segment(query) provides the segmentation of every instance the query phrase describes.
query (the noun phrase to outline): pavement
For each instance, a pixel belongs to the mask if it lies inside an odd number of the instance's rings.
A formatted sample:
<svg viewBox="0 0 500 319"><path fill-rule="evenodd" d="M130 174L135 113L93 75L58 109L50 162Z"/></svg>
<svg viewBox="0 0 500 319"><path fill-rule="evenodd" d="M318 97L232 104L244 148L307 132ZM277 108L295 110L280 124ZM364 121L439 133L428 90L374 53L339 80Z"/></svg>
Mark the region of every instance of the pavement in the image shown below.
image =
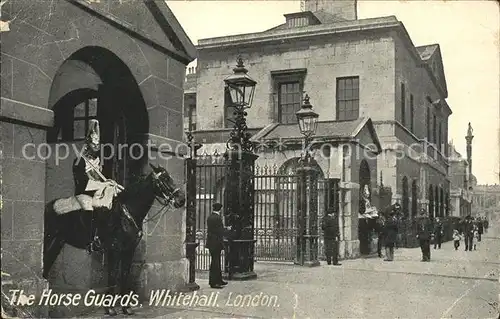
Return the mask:
<svg viewBox="0 0 500 319"><path fill-rule="evenodd" d="M379 258L363 258L341 261L342 266L329 266L323 263L318 267L309 268L286 264L257 262L254 269L259 278L249 281L231 281L223 290L211 289L208 284L208 273L197 273L197 282L201 288L196 292L196 296L214 296L209 304L194 304L183 306L144 305L136 310L135 318L469 318L500 318L500 282L499 278L500 256L500 232L491 230L484 236L477 251L465 252L463 242L456 252L452 242L444 243L441 249L431 249L431 262L421 262L420 248L409 249L401 248L396 250L394 262L386 262Z"/></svg>

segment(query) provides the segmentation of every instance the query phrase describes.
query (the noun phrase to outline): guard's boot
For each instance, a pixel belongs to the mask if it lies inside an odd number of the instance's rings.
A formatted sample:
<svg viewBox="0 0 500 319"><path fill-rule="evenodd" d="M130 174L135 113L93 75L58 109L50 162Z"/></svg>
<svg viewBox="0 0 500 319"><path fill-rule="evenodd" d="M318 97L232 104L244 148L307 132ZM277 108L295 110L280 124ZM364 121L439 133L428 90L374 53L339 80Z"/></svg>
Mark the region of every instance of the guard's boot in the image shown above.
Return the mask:
<svg viewBox="0 0 500 319"><path fill-rule="evenodd" d="M122 307L122 310L125 315L133 315L134 313L134 312L131 307Z"/></svg>
<svg viewBox="0 0 500 319"><path fill-rule="evenodd" d="M110 307L106 307L105 310L105 314L109 315L110 316L116 316L117 314L116 310L114 308Z"/></svg>

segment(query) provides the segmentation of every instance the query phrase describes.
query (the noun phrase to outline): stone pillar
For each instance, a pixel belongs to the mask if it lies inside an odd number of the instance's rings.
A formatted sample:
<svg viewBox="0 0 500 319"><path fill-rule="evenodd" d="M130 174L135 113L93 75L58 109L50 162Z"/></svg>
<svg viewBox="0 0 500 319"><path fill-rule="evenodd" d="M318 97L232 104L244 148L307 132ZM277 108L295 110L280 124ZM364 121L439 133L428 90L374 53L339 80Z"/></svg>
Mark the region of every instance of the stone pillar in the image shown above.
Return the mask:
<svg viewBox="0 0 500 319"><path fill-rule="evenodd" d="M318 230L318 193L317 189L318 183L318 171L307 164L297 169L298 180L297 191L297 226L298 230L297 237L297 249L296 253L295 264L308 267L319 266L318 253L318 241L319 237Z"/></svg>
<svg viewBox="0 0 500 319"><path fill-rule="evenodd" d="M225 201L227 209L227 225L232 227L227 244L228 251L226 252L228 267L226 268L225 277L231 280L247 280L256 278L257 276L254 271L254 248L256 240L254 238L254 164L258 156L251 152L236 150L228 150L225 155L228 167L228 175L226 181Z"/></svg>

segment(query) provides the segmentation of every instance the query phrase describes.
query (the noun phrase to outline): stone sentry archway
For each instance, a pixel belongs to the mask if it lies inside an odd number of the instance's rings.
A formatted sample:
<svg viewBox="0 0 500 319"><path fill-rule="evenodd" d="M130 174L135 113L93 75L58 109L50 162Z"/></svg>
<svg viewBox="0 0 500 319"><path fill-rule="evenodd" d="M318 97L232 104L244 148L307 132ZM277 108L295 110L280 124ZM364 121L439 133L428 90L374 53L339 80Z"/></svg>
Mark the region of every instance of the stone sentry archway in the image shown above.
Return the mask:
<svg viewBox="0 0 500 319"><path fill-rule="evenodd" d="M109 145L103 154L107 159L103 161L103 173L106 177L115 179L123 185L129 183L134 176L138 175L147 160L147 156L140 157L138 153L131 153L129 147L135 143L141 142L138 137L148 132L149 124L147 109L143 97L134 77L125 63L112 52L102 47L88 46L75 52L61 64L52 82L49 97L49 106L55 113L54 127L48 131L47 140L54 155L57 147L60 157L51 156L47 161L45 199L49 201L55 198L72 196L74 191L72 164L77 154L74 150L81 150L88 127L88 121L93 118L98 119L101 127L101 143ZM98 254L88 255L86 251L65 245L49 274L49 283L54 290L82 290L103 287L106 281L102 256ZM69 153L64 157L62 145L68 145ZM91 216L85 222L86 227L91 227Z"/></svg>

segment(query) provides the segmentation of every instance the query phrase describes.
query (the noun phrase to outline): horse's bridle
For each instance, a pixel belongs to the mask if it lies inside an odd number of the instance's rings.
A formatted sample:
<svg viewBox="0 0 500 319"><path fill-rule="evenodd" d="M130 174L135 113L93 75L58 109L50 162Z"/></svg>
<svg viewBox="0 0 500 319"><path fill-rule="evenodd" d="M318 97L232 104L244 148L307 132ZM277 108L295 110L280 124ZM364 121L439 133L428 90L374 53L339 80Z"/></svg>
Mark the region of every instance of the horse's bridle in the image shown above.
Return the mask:
<svg viewBox="0 0 500 319"><path fill-rule="evenodd" d="M153 171L153 176L154 182L158 184L160 189L163 196L163 200L162 200L157 196L155 196L155 199L163 206L156 214L149 218L147 218L142 222L145 223L155 219L156 218L167 211L165 210L174 199L175 195L182 189L180 187L176 188L168 195L165 193L164 189L169 189L171 188L167 185L166 185L164 181L160 179L160 176L167 172L163 171L158 173L154 172Z"/></svg>
<svg viewBox="0 0 500 319"><path fill-rule="evenodd" d="M170 192L170 195L167 195L164 190L171 190L170 186L165 183L160 177L167 172L163 171L158 173L153 172L153 176L155 183L156 183L160 186L159 189L160 189L162 194L165 201L165 203L162 203L164 207L174 200L175 195L182 189L178 188L175 188L174 190ZM156 196L157 200L161 203L161 202L158 197L159 196Z"/></svg>

